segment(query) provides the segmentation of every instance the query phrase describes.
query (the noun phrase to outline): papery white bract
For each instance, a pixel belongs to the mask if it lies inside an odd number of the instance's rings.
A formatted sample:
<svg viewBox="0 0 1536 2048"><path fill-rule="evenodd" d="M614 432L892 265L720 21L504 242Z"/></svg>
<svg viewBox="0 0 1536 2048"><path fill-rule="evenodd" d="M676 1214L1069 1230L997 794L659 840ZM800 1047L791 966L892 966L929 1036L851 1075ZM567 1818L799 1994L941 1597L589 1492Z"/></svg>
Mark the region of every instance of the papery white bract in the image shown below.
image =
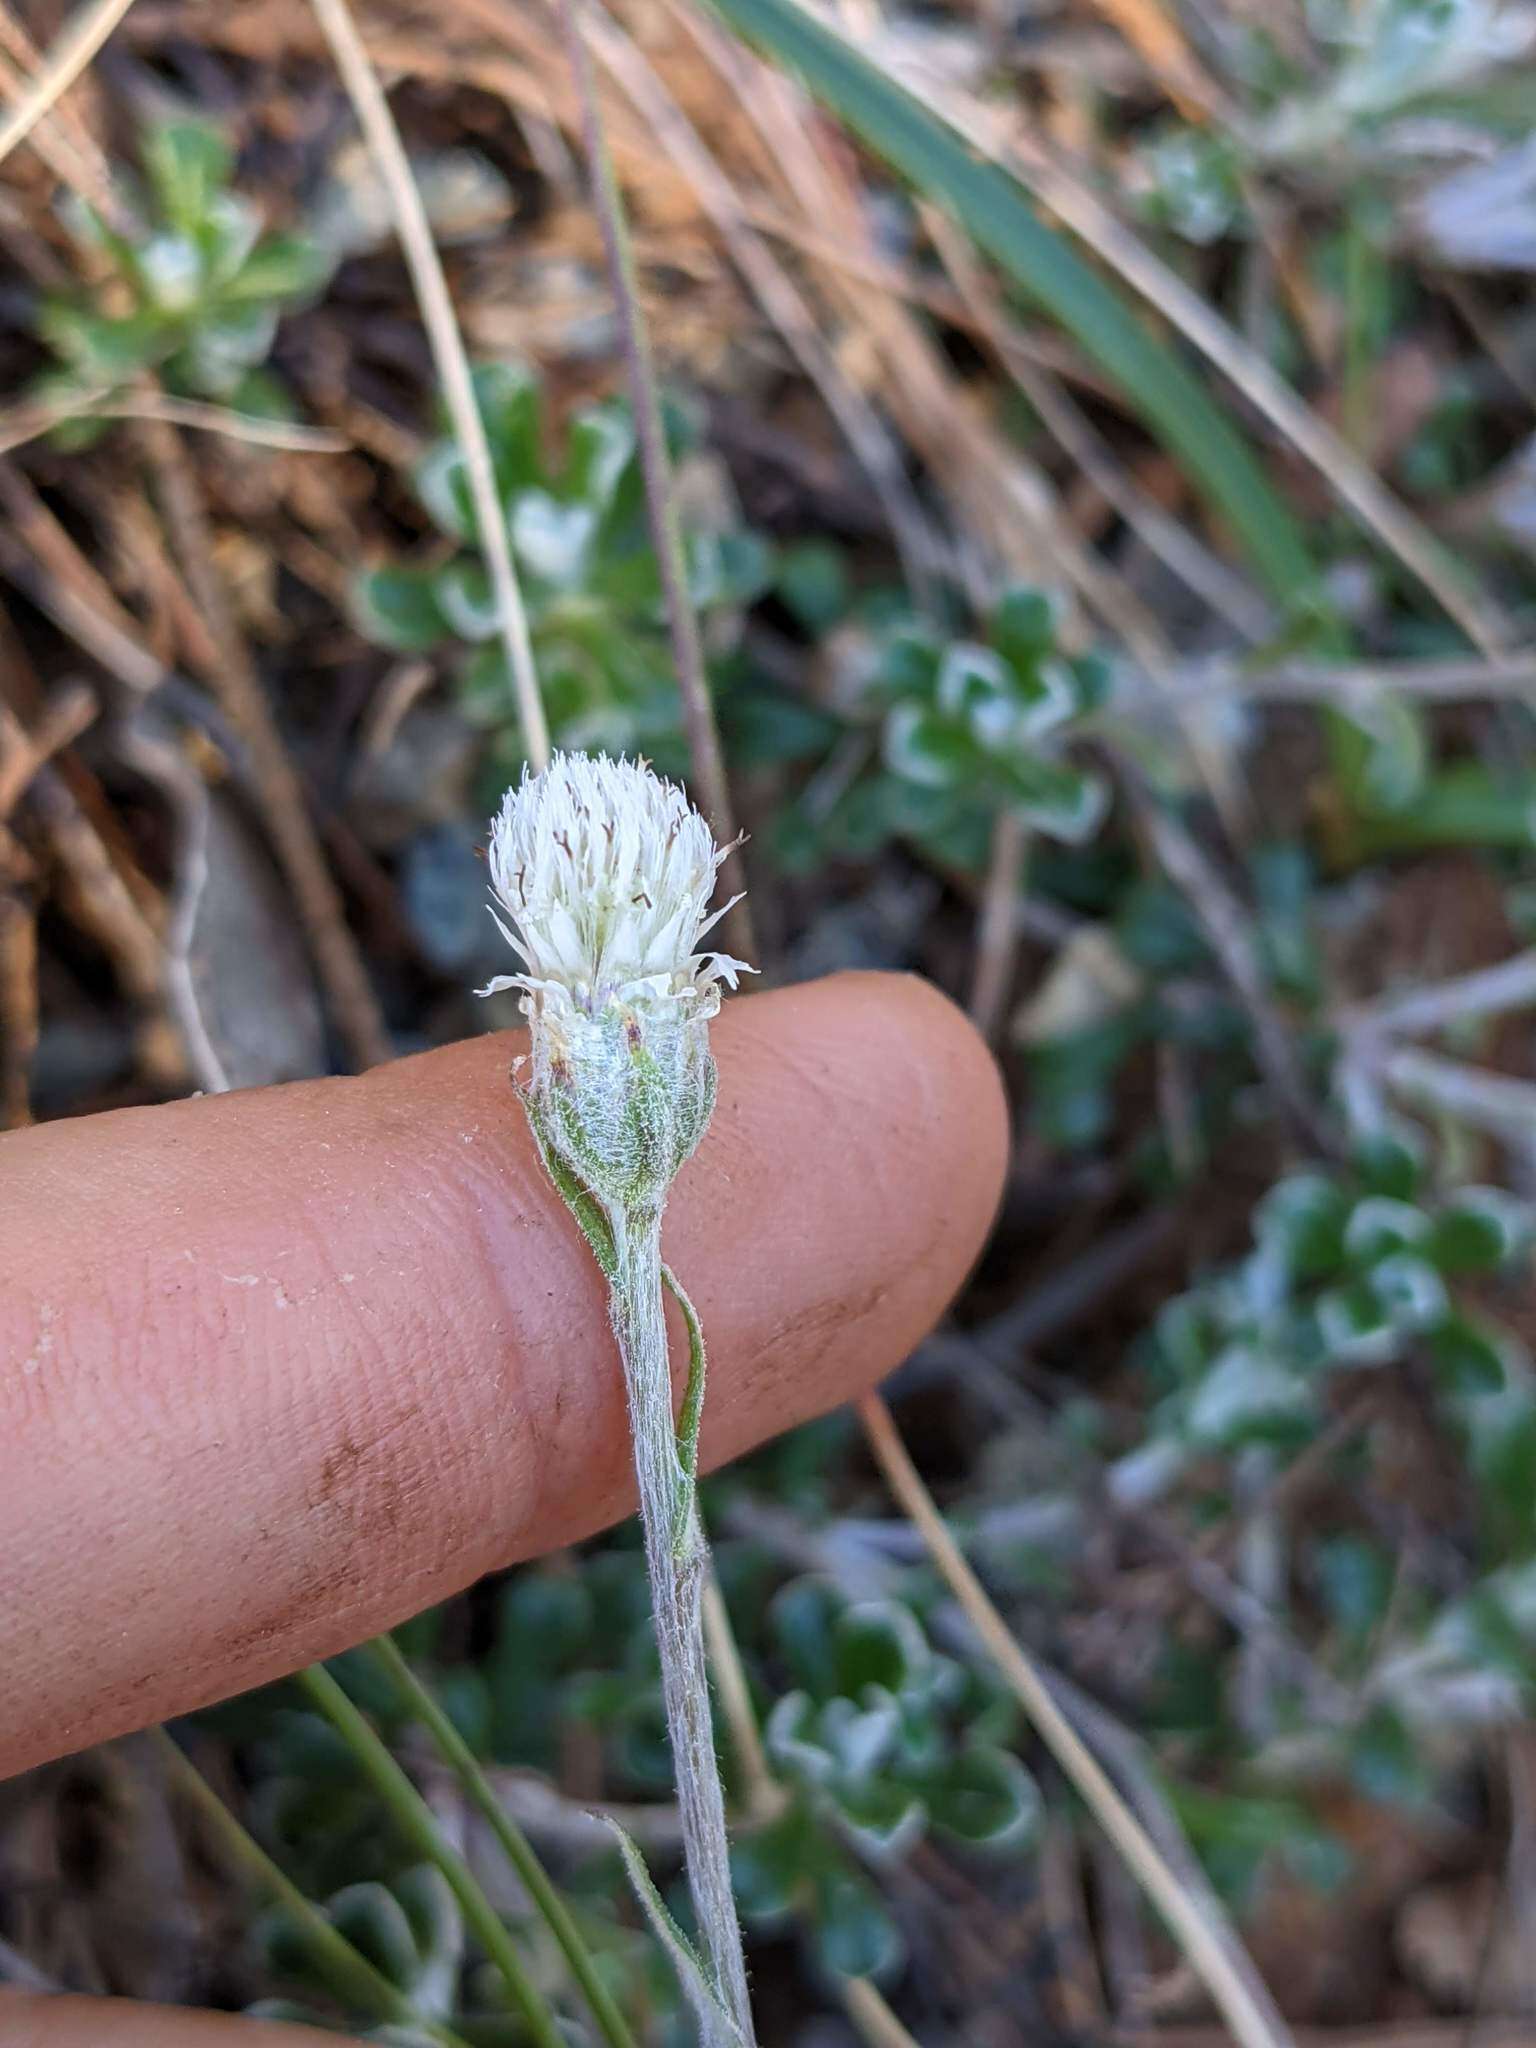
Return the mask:
<svg viewBox="0 0 1536 2048"><path fill-rule="evenodd" d="M697 946L732 903L710 912L709 903L725 853L683 791L638 762L558 753L547 768L509 791L492 826L490 862L496 922L524 962L524 972L495 978L480 994L517 987L530 1024L531 1062L522 1094L541 1146L604 1201L660 1203L673 1175L698 1142L713 1106L714 1070L708 1051L708 1021L719 1008L721 982L733 987L747 963Z"/></svg>
<svg viewBox="0 0 1536 2048"><path fill-rule="evenodd" d="M698 953L698 943L738 898L709 913L718 868L726 856L684 792L639 762L562 753L507 794L493 823L489 856L498 925L526 963L523 974L495 978L481 994L516 986L528 994L557 988L591 1016L611 1001L674 996L717 1008L719 980L733 987L746 964L721 953Z"/></svg>

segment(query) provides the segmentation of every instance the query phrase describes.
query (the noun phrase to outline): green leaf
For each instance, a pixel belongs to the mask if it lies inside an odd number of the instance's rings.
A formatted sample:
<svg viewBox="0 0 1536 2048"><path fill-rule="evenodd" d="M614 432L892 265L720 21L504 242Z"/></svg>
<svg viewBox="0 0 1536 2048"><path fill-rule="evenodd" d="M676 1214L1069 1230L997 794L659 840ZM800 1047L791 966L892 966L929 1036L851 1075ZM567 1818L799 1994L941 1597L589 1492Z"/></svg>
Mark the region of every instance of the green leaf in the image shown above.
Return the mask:
<svg viewBox="0 0 1536 2048"><path fill-rule="evenodd" d="M837 1620L833 1630L837 1689L846 1699L863 1700L867 1689L875 1686L896 1695L926 1681L932 1668L932 1653L920 1624L909 1608L895 1600L859 1602L846 1608Z"/></svg>
<svg viewBox="0 0 1536 2048"><path fill-rule="evenodd" d="M912 703L900 703L888 713L883 732L883 758L892 775L923 788L951 791L975 780L980 766L976 746L969 734L947 717Z"/></svg>
<svg viewBox="0 0 1536 2048"><path fill-rule="evenodd" d="M794 1798L773 1822L733 1841L731 1852L733 1887L743 1917L755 1921L777 1921L791 1913L802 1891L829 1858L825 1834L812 1820L808 1803Z"/></svg>
<svg viewBox="0 0 1536 2048"><path fill-rule="evenodd" d="M742 2035L721 2001L707 1965L675 1923L653 1881L635 1842L614 1819L604 1816L618 1842L625 1869L650 1925L671 1959L685 1993L698 2018L704 2040L723 2039L739 2048L747 2048Z"/></svg>
<svg viewBox="0 0 1536 2048"><path fill-rule="evenodd" d="M819 1698L833 1697L838 1687L838 1658L836 1644L836 1623L842 1607L842 1598L829 1582L813 1575L790 1581L775 1596L769 1608L769 1624L777 1644L797 1682Z"/></svg>
<svg viewBox="0 0 1536 2048"><path fill-rule="evenodd" d="M899 1857L921 1839L928 1818L923 1800L907 1786L884 1775L870 1778L842 1780L833 1789L833 1796L847 1828L853 1832L869 1857Z"/></svg>
<svg viewBox="0 0 1536 2048"><path fill-rule="evenodd" d="M173 120L153 126L144 137L140 151L153 192L166 222L185 233L194 234L205 222L214 198L227 184L233 167L233 153L227 141L214 126L198 120Z"/></svg>
<svg viewBox="0 0 1536 2048"><path fill-rule="evenodd" d="M900 1934L877 1889L864 1878L845 1866L824 1871L816 1885L813 1921L817 1951L824 1966L837 1976L877 1979L890 1974L900 1965L904 1952Z"/></svg>
<svg viewBox="0 0 1536 2048"><path fill-rule="evenodd" d="M228 309L199 320L169 369L171 380L209 396L226 399L250 367L265 360L271 349L278 321L277 311L266 306L254 305Z"/></svg>
<svg viewBox="0 0 1536 2048"><path fill-rule="evenodd" d="M925 1784L925 1799L934 1825L962 1841L977 1846L1018 1849L1034 1838L1040 1823L1042 1803L1038 1785L1016 1756L997 1747L975 1745L960 1752L938 1778Z"/></svg>
<svg viewBox="0 0 1536 2048"><path fill-rule="evenodd" d="M327 1915L340 1933L401 1991L410 1991L421 1971L422 1960L407 1914L392 1892L378 1882L364 1882L347 1887L328 1902Z"/></svg>
<svg viewBox="0 0 1536 2048"><path fill-rule="evenodd" d="M1461 1395L1495 1392L1504 1388L1508 1377L1505 1359L1505 1346L1493 1329L1463 1312L1449 1313L1430 1335L1430 1357L1438 1379L1447 1390Z"/></svg>
<svg viewBox="0 0 1536 2048"><path fill-rule="evenodd" d="M430 571L387 566L361 572L352 583L352 613L360 631L373 642L398 652L417 653L429 651L450 637L450 627L437 598L438 575Z"/></svg>
<svg viewBox="0 0 1536 2048"><path fill-rule="evenodd" d="M1347 701L1334 705L1338 718L1346 723L1359 744L1343 751L1346 793L1368 811L1392 813L1407 811L1423 793L1428 774L1429 754L1424 722L1417 708L1395 695L1381 693L1363 701Z"/></svg>
<svg viewBox="0 0 1536 2048"><path fill-rule="evenodd" d="M499 612L488 571L479 557L460 556L436 571L431 585L437 609L453 633L462 640L473 645L493 639L499 631Z"/></svg>
<svg viewBox="0 0 1536 2048"><path fill-rule="evenodd" d="M1345 1228L1343 1249L1351 1263L1357 1266L1367 1265L1394 1252L1410 1249L1423 1250L1432 1230L1431 1220L1416 1206L1387 1197L1367 1196L1354 1205Z"/></svg>
<svg viewBox="0 0 1536 2048"><path fill-rule="evenodd" d="M168 344L164 325L152 311L143 310L117 317L98 315L87 308L60 300L45 300L38 311L38 333L59 356L91 384L110 385L122 382L161 356Z"/></svg>
<svg viewBox="0 0 1536 2048"><path fill-rule="evenodd" d="M1416 1127L1396 1117L1354 1137L1351 1149L1351 1162L1369 1192L1408 1202L1415 1196L1422 1182L1424 1165L1424 1143Z"/></svg>
<svg viewBox="0 0 1536 2048"><path fill-rule="evenodd" d="M682 1556L693 1520L697 1475L699 1435L707 1374L707 1362L702 1329L696 1309L669 1266L661 1264L662 1281L679 1306L685 1322L689 1348L688 1378L677 1424L678 1457L687 1483L678 1506L673 1545Z"/></svg>
<svg viewBox="0 0 1536 2048"><path fill-rule="evenodd" d="M1440 1271L1454 1274L1493 1271L1508 1263L1528 1244L1533 1224L1529 1206L1497 1187L1467 1187L1458 1191L1443 1207L1436 1219L1428 1251Z"/></svg>
<svg viewBox="0 0 1536 2048"><path fill-rule="evenodd" d="M851 582L843 550L827 541L804 541L784 549L779 558L776 587L779 596L801 626L814 637L820 637L845 615L851 603Z"/></svg>
<svg viewBox="0 0 1536 2048"><path fill-rule="evenodd" d="M332 261L313 239L297 233L264 236L220 293L222 303L263 302L287 302L316 292L327 282Z"/></svg>
<svg viewBox="0 0 1536 2048"><path fill-rule="evenodd" d="M1000 168L980 161L957 130L920 104L835 31L791 0L711 0L712 7L730 26L804 80L809 89L924 197L947 208L1029 299L1053 317L1110 376L1237 534L1274 596L1291 607L1315 589L1315 568L1299 527L1273 491L1261 465L1179 356L1144 329L1111 287L1038 218L1019 183Z"/></svg>

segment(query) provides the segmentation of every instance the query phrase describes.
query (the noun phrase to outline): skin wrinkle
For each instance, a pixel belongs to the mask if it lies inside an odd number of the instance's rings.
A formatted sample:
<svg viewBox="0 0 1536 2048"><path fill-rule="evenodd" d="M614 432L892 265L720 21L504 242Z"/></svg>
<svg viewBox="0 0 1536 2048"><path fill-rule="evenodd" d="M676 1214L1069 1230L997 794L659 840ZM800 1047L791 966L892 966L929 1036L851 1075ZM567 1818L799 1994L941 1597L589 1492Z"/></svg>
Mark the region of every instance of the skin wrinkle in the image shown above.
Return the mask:
<svg viewBox="0 0 1536 2048"><path fill-rule="evenodd" d="M0 1767L15 1768L258 1682L390 1625L501 1563L575 1540L627 1512L632 1499L620 1372L590 1251L545 1180L508 1082L508 1037L476 1040L350 1080L307 1084L43 1127L0 1137L0 1362L29 1355L54 1304L48 1372L0 1371L0 1538L11 1564L0 1600ZM980 1043L944 998L912 981L859 975L732 1002L714 1029L723 1083L716 1125L680 1179L668 1216L666 1253L700 1305L712 1358L702 1457L714 1465L797 1419L825 1411L897 1363L932 1324L980 1243L1000 1183L1006 1130L998 1080ZM674 1331L674 1375L685 1371L680 1329Z"/></svg>

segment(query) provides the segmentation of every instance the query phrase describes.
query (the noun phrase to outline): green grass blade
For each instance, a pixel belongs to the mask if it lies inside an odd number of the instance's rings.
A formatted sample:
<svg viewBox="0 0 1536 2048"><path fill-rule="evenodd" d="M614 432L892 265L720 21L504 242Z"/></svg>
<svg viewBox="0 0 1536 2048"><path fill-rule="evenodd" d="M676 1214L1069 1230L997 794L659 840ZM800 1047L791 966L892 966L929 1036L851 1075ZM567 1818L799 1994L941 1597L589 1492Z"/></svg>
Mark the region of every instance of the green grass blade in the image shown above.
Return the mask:
<svg viewBox="0 0 1536 2048"><path fill-rule="evenodd" d="M1139 322L1112 288L1036 215L1021 185L997 167L978 161L958 133L794 0L708 0L708 4L735 32L803 80L808 89L913 188L948 211L1023 293L1061 325L1111 378L1241 542L1257 572L1282 606L1297 606L1316 595L1316 571L1298 524L1272 488L1251 448L1177 355Z"/></svg>

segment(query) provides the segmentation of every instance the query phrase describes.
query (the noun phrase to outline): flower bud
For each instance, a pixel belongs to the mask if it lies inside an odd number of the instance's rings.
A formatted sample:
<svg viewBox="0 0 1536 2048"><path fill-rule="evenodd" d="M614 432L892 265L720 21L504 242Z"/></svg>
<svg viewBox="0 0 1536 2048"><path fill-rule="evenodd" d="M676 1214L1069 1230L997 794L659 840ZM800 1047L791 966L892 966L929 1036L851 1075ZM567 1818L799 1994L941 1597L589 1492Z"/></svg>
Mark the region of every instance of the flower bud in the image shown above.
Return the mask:
<svg viewBox="0 0 1536 2048"><path fill-rule="evenodd" d="M523 1097L543 1147L606 1205L658 1210L671 1180L700 1140L713 1106L716 1076L708 1048L708 1023L719 1007L721 982L733 987L746 964L720 953L698 953L698 942L731 905L707 912L724 852L683 792L640 763L562 753L508 794L492 826L490 863L498 926L524 959L524 973L496 978L481 994L516 986L530 1026L532 1052Z"/></svg>

